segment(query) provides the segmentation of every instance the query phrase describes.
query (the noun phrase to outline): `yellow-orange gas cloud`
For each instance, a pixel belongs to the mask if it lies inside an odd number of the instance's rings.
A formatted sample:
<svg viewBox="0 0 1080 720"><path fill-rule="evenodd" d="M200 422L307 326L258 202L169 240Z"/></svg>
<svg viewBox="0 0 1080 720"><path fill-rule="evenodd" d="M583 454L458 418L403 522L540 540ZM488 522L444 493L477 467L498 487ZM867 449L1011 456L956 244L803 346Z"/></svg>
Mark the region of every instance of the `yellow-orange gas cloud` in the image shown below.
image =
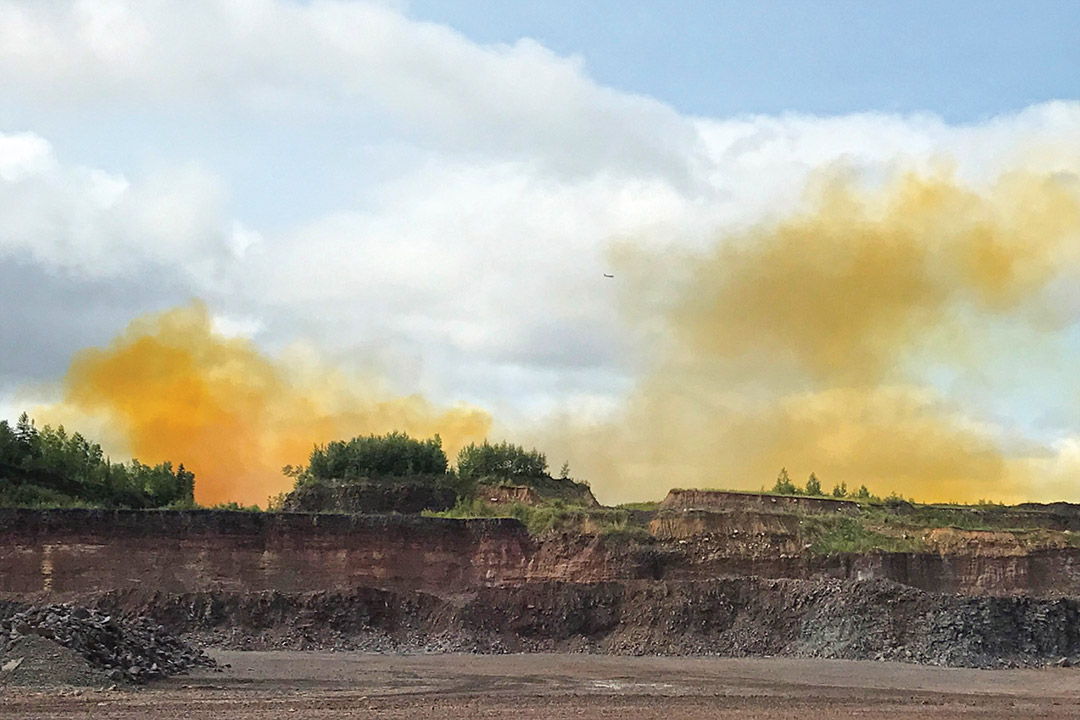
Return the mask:
<svg viewBox="0 0 1080 720"><path fill-rule="evenodd" d="M655 363L611 421L586 428L563 421L540 436L552 456L567 458L607 501L655 498L670 486L758 488L771 485L782 465L799 481L813 470L829 486L840 482L927 500L1026 499L1061 491L1060 474L1072 466L1053 460L1059 451L983 415L1001 392L1022 393L1024 382L1035 388L1064 357L1061 334L1078 319L1054 298L1080 278L1080 183L1074 175L1016 172L976 190L948 176L907 175L871 190L836 175L817 178L803 209L739 234L723 234L707 251L679 257L626 246L616 252L628 313L655 333ZM1078 383L1060 388L1065 405L1076 402ZM1000 367L1023 366L1003 388ZM670 298L661 308L641 307L640 298Z"/></svg>
<svg viewBox="0 0 1080 720"><path fill-rule="evenodd" d="M196 500L203 504L236 501L245 504L262 504L272 495L291 488L291 480L280 473L285 464L304 464L314 444L356 435L400 430L423 438L439 433L450 458L464 444L485 438L491 423L485 411L464 407L438 408L419 396L394 397L378 390L376 385L327 368L301 369L261 353L250 340L224 337L213 330L212 320L205 306L197 301L187 306L137 319L107 347L88 349L76 354L64 379L62 402L43 411L46 419L77 424L80 419L95 418L117 436L111 444L144 462L179 461L196 473Z"/></svg>
<svg viewBox="0 0 1080 720"><path fill-rule="evenodd" d="M1015 172L981 188L968 187L949 175L905 175L872 189L827 173L815 180L804 205L781 219L719 237L710 249L681 255L622 246L616 253L626 312L655 355L623 404L607 421L586 425L570 415L529 434L526 428L505 428L508 438L540 446L556 465L568 458L576 476L590 479L603 502L658 498L672 486L754 488L770 485L782 465L801 483L812 470L830 487L836 482L928 500L1080 499L1080 384L1061 368L1080 359L1080 299L1080 183L1076 175ZM423 437L439 432L449 453L488 435L491 419L479 409L435 407L420 397L394 397L342 372L316 366L305 368L264 355L249 341L216 335L206 308L199 303L136 321L108 347L76 355L65 378L63 401L42 416L52 422L99 417L119 433L119 445L144 462L180 461L196 472L198 501L257 503L290 486L280 467L304 462L313 444L353 435L401 430ZM1043 402L1062 432L1041 436L1009 415L1018 409L1030 414Z"/></svg>
<svg viewBox="0 0 1080 720"><path fill-rule="evenodd" d="M979 195L946 177L927 178L909 175L875 193L860 192L839 179L822 186L811 210L740 237L724 238L712 252L694 260L692 281L670 318L676 335L699 359L749 357L772 366L783 360L823 384L875 381L902 368L898 354L916 350L929 330L967 331L972 319L990 319L1037 299L1038 293L1063 267L1076 267L1080 224L1080 186L1075 179L1027 174L1007 176ZM953 314L964 313L975 318L959 319Z"/></svg>

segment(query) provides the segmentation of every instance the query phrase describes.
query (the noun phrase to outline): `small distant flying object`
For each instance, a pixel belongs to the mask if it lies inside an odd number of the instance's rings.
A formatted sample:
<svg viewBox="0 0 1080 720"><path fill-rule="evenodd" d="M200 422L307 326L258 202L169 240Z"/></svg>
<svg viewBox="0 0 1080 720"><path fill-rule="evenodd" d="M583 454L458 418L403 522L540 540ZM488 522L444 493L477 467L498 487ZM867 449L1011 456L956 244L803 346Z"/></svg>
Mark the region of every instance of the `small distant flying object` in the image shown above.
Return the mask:
<svg viewBox="0 0 1080 720"><path fill-rule="evenodd" d="M602 275L606 278L614 278L614 275L612 274L605 273Z"/></svg>

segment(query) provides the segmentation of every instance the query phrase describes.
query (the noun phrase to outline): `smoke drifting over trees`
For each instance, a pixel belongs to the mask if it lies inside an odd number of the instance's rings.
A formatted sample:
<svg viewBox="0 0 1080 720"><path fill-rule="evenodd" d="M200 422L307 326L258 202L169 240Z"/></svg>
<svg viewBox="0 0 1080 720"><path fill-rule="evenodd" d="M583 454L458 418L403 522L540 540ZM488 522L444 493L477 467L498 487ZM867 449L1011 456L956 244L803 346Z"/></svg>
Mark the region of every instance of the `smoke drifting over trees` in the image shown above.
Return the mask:
<svg viewBox="0 0 1080 720"><path fill-rule="evenodd" d="M1066 294L1080 276L1080 184L1072 174L1014 172L983 188L968 187L947 173L931 176L906 174L871 189L837 174L824 174L811 185L803 209L742 231L721 234L709 250L664 256L632 245L617 248L618 275L630 284L624 294L624 313L657 347L653 361L610 422L582 426L568 416L545 433L547 452L568 457L605 497L644 499L671 485L754 489L766 483L781 462L800 475L815 469L833 481L932 500L1023 499L1076 496L1067 484L1071 462L1068 441L1051 446L991 417L995 395L1062 376L1061 394L1075 398L1077 384L1057 371L1063 357L1077 357L1066 336L1078 313Z"/></svg>
<svg viewBox="0 0 1080 720"><path fill-rule="evenodd" d="M283 466L302 464L314 446L336 438L398 430L423 437L439 434L450 453L487 435L490 425L488 413L469 407L441 408L418 396L395 396L381 388L377 378L359 378L330 367L302 368L262 353L250 340L225 337L215 332L206 307L197 303L136 320L106 348L91 348L75 356L64 379L62 401L41 411L45 417L73 425L93 419L116 433L109 443L117 450L156 462L169 458L182 458L199 478L195 499L204 505L231 501L261 505L269 497L291 488L292 480L280 473Z"/></svg>
<svg viewBox="0 0 1080 720"><path fill-rule="evenodd" d="M983 187L969 187L952 176L905 174L869 188L844 175L824 173L812 183L802 206L784 217L718 236L711 249L667 255L625 244L612 251L623 291L622 312L650 343L653 358L622 404L606 421L586 423L571 415L528 427L499 427L573 463L608 502L655 498L671 486L759 488L782 463L801 476L814 469L835 484L933 500L1034 499L1067 496L1072 456L1068 439L1052 444L993 418L992 397L1018 369L1034 375L1077 353L1066 337L1080 310L1061 299L1080 277L1080 185L1072 174L1012 172ZM76 355L64 380L63 400L46 411L49 418L106 417L127 451L152 460L182 457L200 476L197 500L259 502L289 487L279 468L303 461L313 445L338 437L399 430L423 437L440 435L448 454L489 437L493 423L486 411L465 407L442 408L418 396L396 396L381 389L377 379L356 379L335 368L303 373L262 353L252 342L214 334L207 309L198 303L136 321L108 347ZM1076 394L1075 381L1060 390Z"/></svg>

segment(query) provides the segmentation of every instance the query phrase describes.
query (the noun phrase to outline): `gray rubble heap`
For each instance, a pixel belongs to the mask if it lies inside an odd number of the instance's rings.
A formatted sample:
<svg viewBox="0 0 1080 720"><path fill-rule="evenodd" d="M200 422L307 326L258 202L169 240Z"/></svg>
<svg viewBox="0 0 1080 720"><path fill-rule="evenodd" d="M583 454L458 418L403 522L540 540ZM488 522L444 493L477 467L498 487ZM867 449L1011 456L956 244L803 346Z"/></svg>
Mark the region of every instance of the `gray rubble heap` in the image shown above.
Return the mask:
<svg viewBox="0 0 1080 720"><path fill-rule="evenodd" d="M166 631L163 627L145 618L120 618L82 607L61 604L28 607L0 621L0 651L6 651L23 638L37 635L79 653L93 667L104 670L113 682L144 683L155 678L176 674L197 666L214 666L214 661L203 652Z"/></svg>

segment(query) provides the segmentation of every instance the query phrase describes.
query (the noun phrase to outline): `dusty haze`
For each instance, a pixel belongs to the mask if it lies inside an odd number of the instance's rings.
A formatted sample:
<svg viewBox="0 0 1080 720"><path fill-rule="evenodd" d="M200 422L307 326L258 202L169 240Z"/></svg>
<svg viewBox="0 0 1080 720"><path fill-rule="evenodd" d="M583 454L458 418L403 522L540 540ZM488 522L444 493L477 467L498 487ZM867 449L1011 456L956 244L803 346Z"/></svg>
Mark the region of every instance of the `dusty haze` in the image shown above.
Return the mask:
<svg viewBox="0 0 1080 720"><path fill-rule="evenodd" d="M771 485L783 465L799 483L813 470L829 488L839 482L931 501L1078 497L1072 482L1075 442L1039 443L982 415L977 407L999 389L981 375L1005 359L1023 364L1020 386L1071 355L1064 334L1076 319L1059 296L1077 280L1080 263L1080 185L1073 175L1012 173L979 190L967 188L945 171L936 176L905 175L870 189L841 173L820 174L808 189L804 209L737 234L720 234L708 251L672 255L623 244L616 251L626 313L636 329L657 345L653 363L612 422L576 427L570 414L540 436L554 455L564 456L608 498L653 499L673 485L754 489ZM1076 398L1077 384L1060 388L1061 398Z"/></svg>
<svg viewBox="0 0 1080 720"><path fill-rule="evenodd" d="M572 410L540 426L504 429L510 439L538 443L555 466L569 458L575 476L589 480L605 502L659 498L673 486L758 489L770 485L782 465L800 482L813 470L829 488L839 482L928 500L1076 499L1073 482L1080 444L1071 436L1040 440L984 411L1000 388L991 376L1000 362L1021 363L1019 386L1073 355L1065 335L1076 319L1064 293L1080 276L1080 188L1074 175L1012 172L981 188L966 187L945 171L933 176L906 174L871 187L839 172L818 174L796 212L736 233L718 233L712 248L697 252L661 252L623 243L613 250L625 318L648 347L651 363L616 413L604 423L584 424ZM440 432L450 456L463 444L489 435L492 420L482 409L438 407L418 396L394 397L371 382L322 365L300 369L260 352L251 341L215 335L207 309L198 303L136 321L107 348L85 350L72 359L61 402L44 413L50 419L106 418L120 445L146 463L170 459L196 470L199 502L260 502L289 486L280 466L304 461L313 444L351 435L400 429L419 436ZM1061 398L1076 398L1076 383L1060 389Z"/></svg>
<svg viewBox="0 0 1080 720"><path fill-rule="evenodd" d="M207 504L231 501L264 505L268 497L291 488L293 481L280 473L284 464L305 464L313 445L357 435L401 430L424 438L439 433L451 458L463 444L484 438L490 429L490 417L481 410L465 407L439 408L418 395L395 397L381 388L377 378L363 378L314 362L291 362L266 355L247 339L226 337L213 331L210 313L202 303L193 304L136 320L106 348L90 348L75 355L63 382L63 400L39 413L45 420L83 428L89 423L106 429L106 445L114 452L130 454L145 463L181 462L196 473L196 501Z"/></svg>

